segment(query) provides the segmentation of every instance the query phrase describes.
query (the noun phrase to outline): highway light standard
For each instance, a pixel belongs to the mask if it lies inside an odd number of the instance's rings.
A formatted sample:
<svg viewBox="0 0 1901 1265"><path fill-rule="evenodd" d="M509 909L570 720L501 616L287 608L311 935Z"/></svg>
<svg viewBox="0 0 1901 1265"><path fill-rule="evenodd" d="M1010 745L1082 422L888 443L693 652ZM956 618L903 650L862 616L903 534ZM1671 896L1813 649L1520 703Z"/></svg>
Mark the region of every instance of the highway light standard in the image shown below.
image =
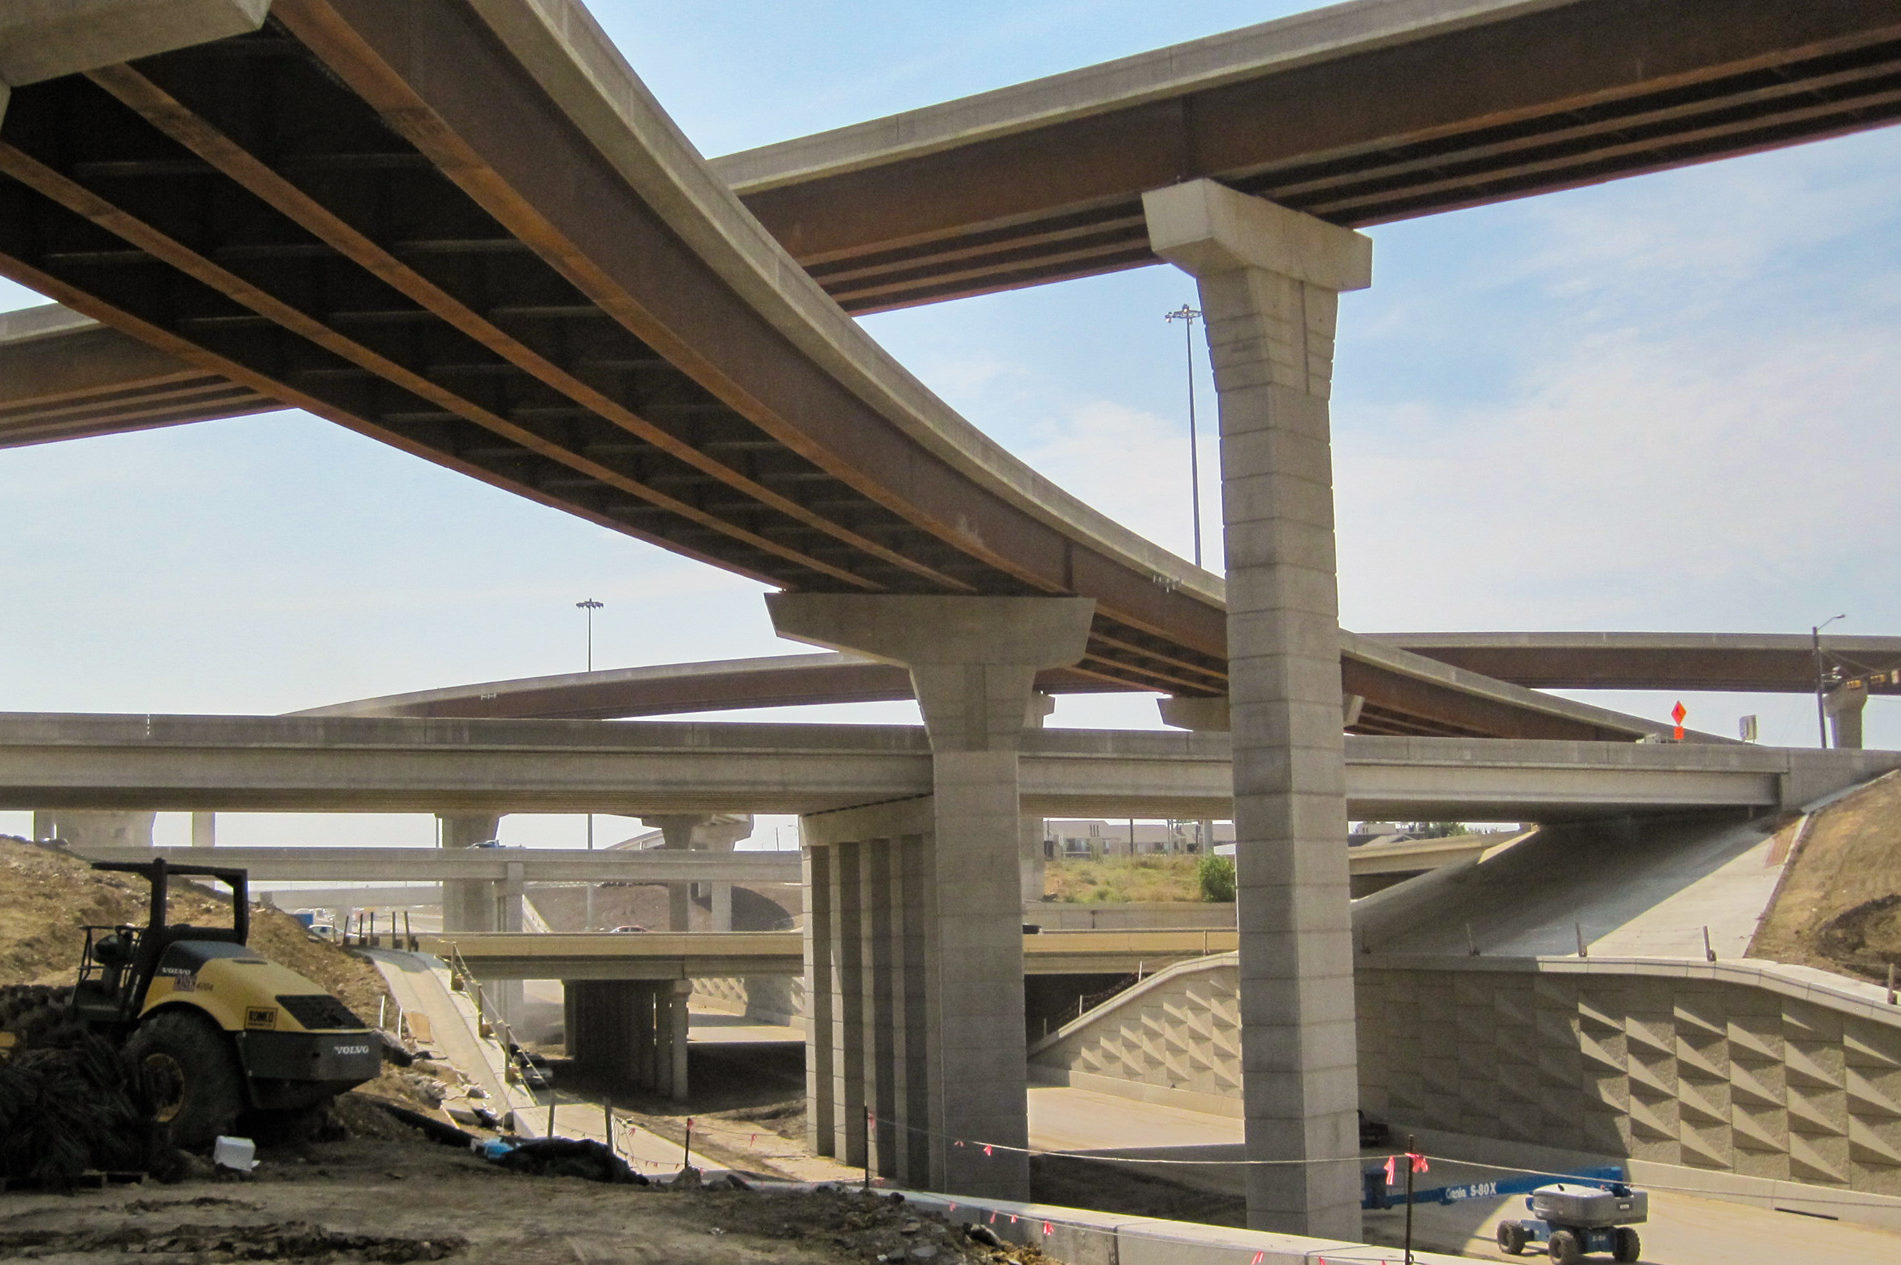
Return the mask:
<svg viewBox="0 0 1901 1265"><path fill-rule="evenodd" d="M1845 618L1845 614L1839 614L1812 628L1812 647L1814 660L1816 684L1816 697L1820 746L1825 750L1829 745L1828 740L1824 697L1826 685L1824 663L1820 640L1820 632L1833 622Z"/></svg>
<svg viewBox="0 0 1901 1265"><path fill-rule="evenodd" d="M591 598L575 603L577 608L583 609L586 613L587 641L586 662L588 671L592 672L592 620L594 612L604 606L603 602Z"/></svg>
<svg viewBox="0 0 1901 1265"><path fill-rule="evenodd" d="M1202 564L1201 514L1199 504L1198 450L1197 446L1192 332L1194 322L1204 316L1201 311L1184 304L1182 308L1166 313L1164 319L1171 322L1179 320L1183 322L1187 363L1188 407L1190 449L1191 507L1193 519L1193 562L1199 568Z"/></svg>
<svg viewBox="0 0 1901 1265"><path fill-rule="evenodd" d="M585 611L587 628L586 657L587 671L592 672L592 620L594 612L604 607L603 602L590 598L576 603L576 607ZM591 880L585 886L586 902L584 931L593 931L595 918L594 905L595 888ZM590 811L586 817L586 845L588 850L594 850L594 814Z"/></svg>

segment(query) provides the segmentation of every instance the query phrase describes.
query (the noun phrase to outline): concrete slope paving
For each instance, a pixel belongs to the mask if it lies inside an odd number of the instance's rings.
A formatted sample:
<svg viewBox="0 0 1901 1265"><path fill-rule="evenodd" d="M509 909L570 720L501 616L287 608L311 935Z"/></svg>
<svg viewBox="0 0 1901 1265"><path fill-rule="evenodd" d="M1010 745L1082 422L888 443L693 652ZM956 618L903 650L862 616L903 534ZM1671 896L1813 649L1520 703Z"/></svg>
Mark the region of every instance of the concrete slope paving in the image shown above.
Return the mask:
<svg viewBox="0 0 1901 1265"><path fill-rule="evenodd" d="M1356 904L1355 926L1364 944L1377 953L1462 954L1468 950L1467 927L1482 954L1502 956L1575 955L1579 928L1591 951L1630 956L1704 958L1703 927L1720 959L1743 956L1781 871L1772 861L1774 820L1753 821L1642 823L1628 829L1610 823L1549 827L1482 856L1374 894Z"/></svg>

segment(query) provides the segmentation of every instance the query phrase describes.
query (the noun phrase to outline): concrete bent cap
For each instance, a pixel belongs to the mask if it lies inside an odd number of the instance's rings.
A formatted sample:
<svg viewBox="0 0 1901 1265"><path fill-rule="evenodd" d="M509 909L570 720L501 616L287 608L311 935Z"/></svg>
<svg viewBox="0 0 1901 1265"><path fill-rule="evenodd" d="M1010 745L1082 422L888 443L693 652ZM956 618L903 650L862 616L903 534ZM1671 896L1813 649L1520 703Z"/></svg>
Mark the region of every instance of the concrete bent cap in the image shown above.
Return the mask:
<svg viewBox="0 0 1901 1265"><path fill-rule="evenodd" d="M765 596L777 635L822 647L856 652L900 665L997 664L1047 669L1072 665L1084 656L1095 600L1083 597L1048 598L778 593Z"/></svg>
<svg viewBox="0 0 1901 1265"><path fill-rule="evenodd" d="M1142 195L1151 246L1158 255L1196 277L1251 267L1286 276L1337 292L1367 288L1371 283L1372 240L1363 234L1231 189L1212 180L1199 179Z"/></svg>

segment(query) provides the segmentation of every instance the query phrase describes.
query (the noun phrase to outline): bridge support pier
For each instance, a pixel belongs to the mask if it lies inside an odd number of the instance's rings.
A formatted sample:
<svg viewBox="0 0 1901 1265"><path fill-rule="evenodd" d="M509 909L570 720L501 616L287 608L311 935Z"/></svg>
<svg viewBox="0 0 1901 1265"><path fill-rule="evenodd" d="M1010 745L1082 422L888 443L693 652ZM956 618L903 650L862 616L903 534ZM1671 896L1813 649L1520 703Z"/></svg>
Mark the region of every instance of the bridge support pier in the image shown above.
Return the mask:
<svg viewBox="0 0 1901 1265"><path fill-rule="evenodd" d="M1246 1154L1259 1163L1247 1171L1249 1223L1254 1228L1350 1239L1360 1238L1356 1116L1357 1074L1332 486L1329 398L1338 292L1370 285L1371 242L1359 234L1200 179L1143 196L1152 248L1197 280L1218 393L1227 586Z"/></svg>
<svg viewBox="0 0 1901 1265"><path fill-rule="evenodd" d="M716 814L667 814L641 818L642 824L662 830L664 848L671 850L703 850L731 852L739 840L751 834L754 820L750 815ZM696 894L691 883L668 883L669 907L669 931L682 932L690 930L692 900ZM713 883L710 897L711 930L731 931L731 883Z"/></svg>
<svg viewBox="0 0 1901 1265"><path fill-rule="evenodd" d="M779 635L898 662L909 669L934 753L931 798L810 816L801 820L807 878L808 1066L809 1137L815 1150L933 1190L1022 1199L1028 1194L1026 1082L1022 979L1019 752L1038 669L1074 664L1083 654L1094 606L1089 599L996 598L777 594L766 599Z"/></svg>
<svg viewBox="0 0 1901 1265"><path fill-rule="evenodd" d="M1869 696L1867 688L1850 688L1839 686L1825 694L1824 707L1828 719L1832 745L1836 749L1861 749L1863 745L1863 714Z"/></svg>
<svg viewBox="0 0 1901 1265"><path fill-rule="evenodd" d="M33 815L32 830L37 840L60 838L78 852L93 847L152 847L156 812L59 809L55 810L36 810Z"/></svg>
<svg viewBox="0 0 1901 1265"><path fill-rule="evenodd" d="M568 1056L589 1069L605 1073L638 1088L665 1094L678 1101L688 1096L689 981L563 980Z"/></svg>

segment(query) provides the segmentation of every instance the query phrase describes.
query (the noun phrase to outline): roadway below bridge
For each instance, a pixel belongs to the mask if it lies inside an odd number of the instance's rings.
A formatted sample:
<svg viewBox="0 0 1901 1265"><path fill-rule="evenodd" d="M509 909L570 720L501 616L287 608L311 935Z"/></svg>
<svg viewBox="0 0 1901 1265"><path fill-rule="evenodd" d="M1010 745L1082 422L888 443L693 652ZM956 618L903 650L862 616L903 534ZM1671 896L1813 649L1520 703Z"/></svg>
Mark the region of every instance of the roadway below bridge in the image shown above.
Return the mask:
<svg viewBox="0 0 1901 1265"><path fill-rule="evenodd" d="M929 739L919 727L638 722L605 726L588 722L0 714L0 808L312 812L597 812L644 816L676 812L813 813L930 795L933 786ZM1901 765L1901 753L1770 748L1738 744L1668 744L1352 736L1346 747L1347 800L1355 819L1546 821L1640 813L1769 809L1799 804ZM1217 733L1045 730L1023 735L1019 809L1026 816L1227 818L1233 809L1228 737ZM489 867L548 854L479 849L461 859L400 864ZM361 878L442 878L441 870L364 873ZM596 856L590 865L639 867L657 862Z"/></svg>

